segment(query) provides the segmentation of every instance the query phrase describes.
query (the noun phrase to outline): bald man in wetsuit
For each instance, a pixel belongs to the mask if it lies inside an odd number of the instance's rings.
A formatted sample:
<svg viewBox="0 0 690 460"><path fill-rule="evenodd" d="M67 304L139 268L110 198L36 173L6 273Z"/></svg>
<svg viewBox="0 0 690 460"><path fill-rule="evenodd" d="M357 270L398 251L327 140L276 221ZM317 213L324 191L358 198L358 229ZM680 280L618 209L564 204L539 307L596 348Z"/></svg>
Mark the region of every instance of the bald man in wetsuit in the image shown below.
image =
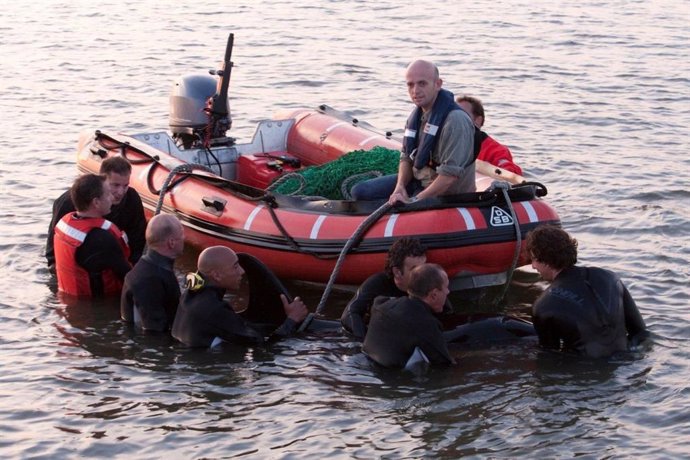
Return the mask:
<svg viewBox="0 0 690 460"><path fill-rule="evenodd" d="M532 318L541 346L546 348L573 352L595 358L607 357L616 352L628 350L629 346L637 344L648 336L644 321L631 295L617 275L610 271L593 267L579 267L575 265L577 261L577 241L562 229L554 226L541 226L527 234L526 248L531 256L533 266L545 280L551 281L551 285L533 305Z"/></svg>
<svg viewBox="0 0 690 460"><path fill-rule="evenodd" d="M301 322L306 318L308 311L301 299L297 297L290 303L284 294L280 296L286 316L284 322L267 338L235 312L230 304L222 299L228 290L238 290L244 273L237 256L232 249L222 246L212 246L201 252L198 259L198 272L188 277L187 289L183 293L172 327L172 336L189 347L210 347L223 342L239 344L259 344L271 339L286 337L294 333Z"/></svg>
<svg viewBox="0 0 690 460"><path fill-rule="evenodd" d="M180 289L174 270L174 261L184 252L184 228L175 216L168 214L158 214L149 221L146 231L147 250L129 273L125 276L121 299L121 318L125 321L134 324L146 332L165 332L171 328L177 310L180 297Z"/></svg>

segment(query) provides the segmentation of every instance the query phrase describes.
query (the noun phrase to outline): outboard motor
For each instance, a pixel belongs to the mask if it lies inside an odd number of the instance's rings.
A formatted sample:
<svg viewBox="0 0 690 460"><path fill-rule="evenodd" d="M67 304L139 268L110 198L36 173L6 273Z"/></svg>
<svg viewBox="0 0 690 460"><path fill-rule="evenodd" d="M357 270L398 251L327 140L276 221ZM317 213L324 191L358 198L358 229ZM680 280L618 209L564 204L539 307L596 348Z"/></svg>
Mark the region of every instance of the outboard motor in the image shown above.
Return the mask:
<svg viewBox="0 0 690 460"><path fill-rule="evenodd" d="M217 79L209 75L186 75L175 81L169 99L169 126L175 140L185 148L199 147L202 143L211 122L211 119L208 108L210 100L216 92Z"/></svg>
<svg viewBox="0 0 690 460"><path fill-rule="evenodd" d="M234 139L224 136L231 126L231 119L229 110L228 89L232 66L231 57L233 42L233 34L230 34L222 70L216 71L210 71L210 75L187 75L180 78L174 83L169 99L169 126L174 138L179 146L186 149L193 148L209 148L214 145L230 145L234 144ZM219 75L220 79L216 77L211 75Z"/></svg>

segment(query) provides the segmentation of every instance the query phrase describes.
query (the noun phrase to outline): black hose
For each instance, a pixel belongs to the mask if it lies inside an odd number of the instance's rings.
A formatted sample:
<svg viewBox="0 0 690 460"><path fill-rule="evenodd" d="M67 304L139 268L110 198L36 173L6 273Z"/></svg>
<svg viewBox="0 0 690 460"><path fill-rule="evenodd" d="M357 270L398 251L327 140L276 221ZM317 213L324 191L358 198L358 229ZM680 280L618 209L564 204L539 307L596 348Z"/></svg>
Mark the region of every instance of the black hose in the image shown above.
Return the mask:
<svg viewBox="0 0 690 460"><path fill-rule="evenodd" d="M202 170L210 173L215 174L211 169L203 165L197 164L189 164L185 163L177 166L172 169L169 173L164 182L160 190L159 198L157 204L154 215L158 215L162 208L164 200L166 194L171 181L178 174L183 172L190 173L196 169Z"/></svg>
<svg viewBox="0 0 690 460"><path fill-rule="evenodd" d="M383 215L387 213L393 206L388 203L386 203L377 209L360 224L353 234L348 240L344 246L334 267L333 271L327 284L319 304L316 309L315 314L318 315L322 312L336 278L347 254L356 241L358 241L364 232Z"/></svg>

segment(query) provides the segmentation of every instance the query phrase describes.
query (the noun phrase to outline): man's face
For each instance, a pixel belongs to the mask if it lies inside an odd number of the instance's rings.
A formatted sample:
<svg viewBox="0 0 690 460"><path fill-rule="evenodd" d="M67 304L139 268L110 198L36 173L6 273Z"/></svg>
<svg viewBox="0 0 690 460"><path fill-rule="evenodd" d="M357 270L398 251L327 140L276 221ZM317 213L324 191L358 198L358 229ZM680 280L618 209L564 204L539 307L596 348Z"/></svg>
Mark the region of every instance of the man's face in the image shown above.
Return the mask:
<svg viewBox="0 0 690 460"><path fill-rule="evenodd" d="M177 228L174 235L171 237L173 241L172 241L174 256L175 258L181 256L184 251L184 237L185 235L183 226L180 224Z"/></svg>
<svg viewBox="0 0 690 460"><path fill-rule="evenodd" d="M552 267L532 257L531 266L538 272L542 279L546 281L552 281L555 277L555 272Z"/></svg>
<svg viewBox="0 0 690 460"><path fill-rule="evenodd" d="M442 313L449 293L449 280L447 275L444 271L443 275L443 281L441 289L436 289L436 293L434 297L434 301L431 307L434 313Z"/></svg>
<svg viewBox="0 0 690 460"><path fill-rule="evenodd" d="M109 184L112 196L113 205L117 205L121 202L125 195L128 189L130 180L130 174L124 175L112 172L106 175L106 183Z"/></svg>
<svg viewBox="0 0 690 460"><path fill-rule="evenodd" d="M442 86L442 82L440 78L436 78L435 69L431 66L414 64L406 71L406 82L408 91L411 101L425 112L430 111L438 93Z"/></svg>
<svg viewBox="0 0 690 460"><path fill-rule="evenodd" d="M411 271L416 267L425 263L426 263L426 256L409 256L404 259L403 267L400 269L394 267L393 270L395 283L399 289L406 292L409 285Z"/></svg>
<svg viewBox="0 0 690 460"><path fill-rule="evenodd" d="M220 279L218 283L220 286L227 289L236 290L240 289L242 278L245 272L240 265L236 255L232 254L227 263L219 272Z"/></svg>

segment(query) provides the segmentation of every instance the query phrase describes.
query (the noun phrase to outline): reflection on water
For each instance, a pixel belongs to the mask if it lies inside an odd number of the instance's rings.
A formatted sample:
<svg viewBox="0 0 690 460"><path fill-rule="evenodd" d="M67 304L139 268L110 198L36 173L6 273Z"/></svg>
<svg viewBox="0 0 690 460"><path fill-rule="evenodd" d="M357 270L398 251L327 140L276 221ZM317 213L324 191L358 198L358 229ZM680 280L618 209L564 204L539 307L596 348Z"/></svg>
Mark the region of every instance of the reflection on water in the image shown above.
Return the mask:
<svg viewBox="0 0 690 460"><path fill-rule="evenodd" d="M7 458L139 457L358 458L480 457L685 457L690 449L688 318L690 263L687 158L690 93L686 5L678 0L626 3L586 1L568 5L546 2L435 2L419 10L397 0L370 2L303 1L221 2L206 0L189 5L103 3L96 9L84 3L8 3L4 9L0 109L6 115L0 174L0 280L2 284L0 354L0 453ZM580 262L617 270L633 294L653 334L650 345L604 362L540 352L531 338L497 344L452 345L458 365L419 376L377 369L364 358L358 343L336 332L315 333L264 347L186 350L164 335L140 335L119 320L118 302L70 303L58 297L42 255L50 206L75 177L74 151L79 132L98 128L129 133L166 129L168 89L176 77L218 66L228 32L236 33L231 86L234 137L249 140L256 122L282 108L315 107L323 102L399 135L410 107L402 79L403 68L415 56L431 56L439 65L446 88L482 97L487 110L486 130L509 147L529 179L544 183L566 229L580 240ZM457 295L452 300L458 312L505 312L528 318L532 302L546 286L529 267L517 272L504 300L500 288ZM295 282L287 286L313 309L320 300L323 286ZM332 293L325 315L337 319L353 291L342 288ZM178 276L194 269L196 252L190 249L178 264Z"/></svg>

